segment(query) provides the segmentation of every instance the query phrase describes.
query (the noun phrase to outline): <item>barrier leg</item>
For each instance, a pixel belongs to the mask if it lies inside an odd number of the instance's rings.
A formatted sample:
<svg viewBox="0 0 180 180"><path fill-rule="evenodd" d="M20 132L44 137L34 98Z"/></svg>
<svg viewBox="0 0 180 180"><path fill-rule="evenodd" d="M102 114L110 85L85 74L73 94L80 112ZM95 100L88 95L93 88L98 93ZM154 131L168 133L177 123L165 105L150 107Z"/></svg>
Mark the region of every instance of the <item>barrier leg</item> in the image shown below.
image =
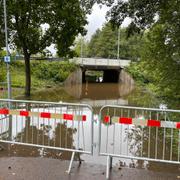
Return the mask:
<svg viewBox="0 0 180 180"><path fill-rule="evenodd" d="M81 156L80 158L80 153L76 154L78 155L79 165L79 167L82 163Z"/></svg>
<svg viewBox="0 0 180 180"><path fill-rule="evenodd" d="M74 161L75 152L73 152L71 158L71 159L68 170L67 171L68 174L70 174L72 167L73 159Z"/></svg>
<svg viewBox="0 0 180 180"><path fill-rule="evenodd" d="M113 157L110 156L110 169L112 169Z"/></svg>
<svg viewBox="0 0 180 180"><path fill-rule="evenodd" d="M109 156L107 156L107 160L106 173L106 179L109 179L110 169L110 161L111 157Z"/></svg>

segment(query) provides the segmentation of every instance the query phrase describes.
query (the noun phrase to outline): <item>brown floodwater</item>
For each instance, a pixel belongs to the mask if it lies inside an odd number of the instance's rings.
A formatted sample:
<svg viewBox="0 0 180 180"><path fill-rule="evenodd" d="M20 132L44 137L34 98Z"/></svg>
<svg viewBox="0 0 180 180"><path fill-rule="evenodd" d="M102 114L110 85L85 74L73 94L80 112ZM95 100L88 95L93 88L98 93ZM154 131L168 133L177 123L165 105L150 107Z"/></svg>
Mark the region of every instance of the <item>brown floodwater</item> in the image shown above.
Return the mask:
<svg viewBox="0 0 180 180"><path fill-rule="evenodd" d="M33 100L57 102L63 102L84 103L92 106L95 112L94 117L97 121L97 115L101 107L106 104L127 106L158 107L162 103L155 98L152 94L145 89L134 87L134 85L128 84L106 83L85 83L85 84L66 87L56 87L34 92L30 99ZM64 122L60 120L54 120L50 121L42 119L25 119L18 120L15 117L12 121L13 125L11 137L14 141L29 143L68 148L77 148L89 151L90 147L89 140L91 135L90 126L90 121L80 124L77 122L74 123L70 122ZM47 157L70 160L71 156L71 152L62 152L54 150L49 150L42 148L29 147L12 144L13 145L1 144L2 148L0 150L0 157L9 156L38 157ZM174 165L134 160L128 159L130 160L115 158L113 160L113 164L117 166L125 166L139 168L144 168L155 171L160 171L179 172L179 165ZM98 121L94 125L94 156L84 155L85 154L76 155L74 160L82 159L83 161L101 164L106 164L106 157L98 157ZM129 152L127 153L132 154L131 150L138 149L140 139L138 136L139 129L134 129L128 132L126 126L121 126L122 135L122 139L126 139L127 135L130 137L132 142L131 148L127 149L128 145L124 145L123 150ZM0 130L1 134L1 138L6 139L8 129L2 120ZM54 107L48 107L44 106L39 108L38 111L52 111ZM87 116L91 116L90 110L85 109L84 112ZM120 127L118 127L114 136L118 136L120 132ZM145 144L147 143L147 139L145 138L140 142ZM143 154L147 154L147 149L143 148ZM105 125L102 129L105 135L106 129ZM158 146L158 152L161 152L161 146ZM156 131L152 132L152 137L155 136ZM113 129L111 127L109 133L113 133ZM36 111L38 107L34 107L32 110ZM24 97L18 97L18 99L24 99ZM167 143L166 148L170 145ZM135 135L131 135L133 131ZM67 112L67 109L62 111ZM154 147L152 141L152 148ZM57 108L56 111L60 111ZM135 152L136 155L139 152ZM104 147L106 142L104 142Z"/></svg>

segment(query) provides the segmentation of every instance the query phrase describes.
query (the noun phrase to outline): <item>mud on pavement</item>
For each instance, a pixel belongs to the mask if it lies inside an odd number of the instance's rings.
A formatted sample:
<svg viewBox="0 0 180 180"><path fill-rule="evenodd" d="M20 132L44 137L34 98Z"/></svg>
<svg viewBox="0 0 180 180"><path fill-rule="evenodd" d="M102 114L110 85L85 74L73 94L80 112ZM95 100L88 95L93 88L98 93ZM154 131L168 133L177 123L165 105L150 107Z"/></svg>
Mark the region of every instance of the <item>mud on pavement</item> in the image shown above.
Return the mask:
<svg viewBox="0 0 180 180"><path fill-rule="evenodd" d="M80 167L78 162L74 162L72 172L69 176L66 172L70 161L64 161L56 159L44 158L33 158L11 157L2 158L0 158L0 180L44 180L48 179L53 180L94 180L96 179L101 180L105 180L105 173L106 167L102 165L96 165L88 163L83 162ZM126 167L120 168L114 167L111 172L111 175L110 179L115 180L120 180L118 179L125 180L173 180L180 179L180 172L158 172L146 170L145 169L125 168Z"/></svg>

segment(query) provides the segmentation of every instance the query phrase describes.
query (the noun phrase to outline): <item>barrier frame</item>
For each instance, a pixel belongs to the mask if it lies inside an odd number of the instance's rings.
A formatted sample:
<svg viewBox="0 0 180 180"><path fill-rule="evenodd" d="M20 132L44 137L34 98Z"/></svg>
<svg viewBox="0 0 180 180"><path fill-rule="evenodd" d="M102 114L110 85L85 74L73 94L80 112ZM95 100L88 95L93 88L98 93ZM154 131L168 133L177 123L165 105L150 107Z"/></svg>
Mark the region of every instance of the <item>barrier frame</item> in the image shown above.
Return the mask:
<svg viewBox="0 0 180 180"><path fill-rule="evenodd" d="M99 156L103 156L107 157L106 166L106 179L109 179L110 175L110 170L112 169L112 165L113 157L128 159L141 160L147 161L160 162L165 163L178 164L178 165L180 164L180 160L178 161L169 160L165 160L149 158L145 157L127 156L120 154L106 153L102 153L101 150L101 136L102 122L103 124L102 117L103 119L102 114L103 110L107 108L119 108L132 110L136 109L134 110L152 111L156 111L166 113L166 112L175 113L180 113L180 110L161 109L151 108L144 108L140 107L126 106L110 105L106 105L102 107L99 112L99 124L98 141L98 152ZM178 126L179 131L178 140L178 147L180 147L180 121L179 119ZM180 159L180 149L178 149L178 159Z"/></svg>
<svg viewBox="0 0 180 180"><path fill-rule="evenodd" d="M91 150L89 151L85 151L78 149L70 149L59 147L52 147L35 144L16 142L12 141L2 140L0 138L0 142L11 144L24 145L26 146L37 147L48 149L52 149L56 150L72 152L71 158L68 170L67 171L68 175L71 171L72 167L73 160L74 162L75 153L81 153L86 154L93 155L94 145L94 127L93 112L93 108L90 106L86 104L68 103L59 103L40 101L36 101L18 100L0 99L0 102L5 103L7 103L7 107L11 108L12 103L21 103L38 104L36 105L42 104L46 104L56 106L72 106L76 107L76 106L80 107L84 108L83 107L87 108L90 112L92 117L91 118L91 141L90 139ZM129 159L141 160L148 161L159 162L176 164L180 164L180 161L166 160L156 159L144 157L128 156L120 154L106 153L101 152L101 139L102 119L102 113L105 108L119 108L133 110L139 110L156 112L167 113L165 112L176 113L180 113L180 110L159 109L151 108L134 107L128 106L104 105L101 109L100 108L99 115L98 140L98 152L99 156L104 156L107 158L106 167L106 178L109 179L110 170L112 166L113 157ZM180 146L180 121L175 123L179 123L177 129L178 127L179 137L178 135L179 139L178 141ZM9 115L10 119L12 115ZM179 154L180 150L178 150Z"/></svg>
<svg viewBox="0 0 180 180"><path fill-rule="evenodd" d="M86 108L90 111L91 115L91 134L90 136L91 138L90 142L91 150L88 151L84 151L79 149L71 149L67 148L57 147L42 145L28 143L16 142L14 141L2 140L0 138L0 142L10 144L22 145L27 146L39 148L43 148L47 149L58 150L63 151L72 152L71 158L68 170L66 171L69 175L70 173L72 168L72 164L74 160L75 154L76 153L82 153L84 154L93 155L93 151L94 145L93 147L94 137L94 126L93 115L93 111L92 107L86 104L68 103L61 102L59 103L54 102L38 101L17 100L5 99L0 99L0 103L7 103L7 106L9 110L12 110L12 103L16 103L33 104L38 104L36 105L44 104L56 106L63 106L61 107L68 106L77 107L77 106L82 108ZM6 116L12 120L12 115L11 115Z"/></svg>

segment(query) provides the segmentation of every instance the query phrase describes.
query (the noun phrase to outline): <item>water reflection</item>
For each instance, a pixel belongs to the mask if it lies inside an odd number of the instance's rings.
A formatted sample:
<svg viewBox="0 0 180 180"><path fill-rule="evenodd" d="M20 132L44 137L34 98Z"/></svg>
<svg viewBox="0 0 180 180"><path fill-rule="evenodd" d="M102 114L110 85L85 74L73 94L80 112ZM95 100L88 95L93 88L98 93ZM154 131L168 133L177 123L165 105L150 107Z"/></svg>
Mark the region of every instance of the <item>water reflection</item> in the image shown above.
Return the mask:
<svg viewBox="0 0 180 180"><path fill-rule="evenodd" d="M58 123L52 135L50 135L50 131L52 130L52 126L50 126L42 124L39 130L35 125L30 125L30 121L26 121L26 124L24 129L22 129L22 132L18 133L17 136L13 137L13 141L18 142L33 144L35 144L54 147L60 147L64 148L75 149L73 145L74 140L72 135L78 131L76 129L68 128L66 124L62 124ZM50 157L68 160L70 159L72 154L71 152L63 151L52 150L41 148L32 147L20 145L14 145L16 144L11 145L9 151L5 151L9 149L8 148L7 144L2 144L3 148L0 154L1 157L9 155L16 156L22 156L27 157L31 156L36 157ZM78 155L74 158L77 159Z"/></svg>
<svg viewBox="0 0 180 180"><path fill-rule="evenodd" d="M157 119L163 121L172 121L177 122L180 118L180 114L173 112L167 112L138 109L124 108L107 107L102 109L101 116L101 120L104 121L104 117L110 116L112 121L108 124L103 122L101 126L101 141L100 145L101 149L101 153L105 153L119 155L126 157L137 157L142 158L142 157L154 159L167 160L172 160L178 162L180 161L180 144L179 142L180 132L178 129L166 128L150 127L146 127L145 120L150 119ZM154 168L155 163L157 170L162 169L169 166L162 163L147 162L142 161L132 160L129 158L129 160L123 160L123 162L119 163L119 159L114 158L114 162L118 167L120 163L123 167L125 161L126 166L144 168L150 169ZM136 122L140 123L141 121L141 126L137 125L127 125L118 123L119 117L133 118L132 122L136 123ZM174 171L178 172L178 165L171 165L174 169ZM117 123L114 123L115 120ZM112 120L114 116L114 120Z"/></svg>
<svg viewBox="0 0 180 180"><path fill-rule="evenodd" d="M86 82L86 83L79 85L66 86L65 89L67 93L71 95L77 99L85 99L85 98L93 100L97 100L114 99L118 99L123 96L127 95L132 92L133 88L134 90L134 85L125 84L111 83L90 83Z"/></svg>
<svg viewBox="0 0 180 180"><path fill-rule="evenodd" d="M135 128L133 127L128 133L128 137L130 141L129 143L130 147L129 149L130 153L137 157L141 157L141 156L154 159L159 159L170 160L179 161L179 149L178 151L179 145L178 140L177 135L178 137L179 131L177 130L173 130L173 137L171 134L172 130L168 129L166 130L165 135L166 135L165 144L163 144L164 134L164 128L157 128L153 127L149 128L148 127L142 128ZM143 167L142 162L137 161L137 166L139 167ZM157 164L155 163L151 162L146 167L150 169L152 166L152 164ZM172 146L171 148L171 144L172 142Z"/></svg>
<svg viewBox="0 0 180 180"><path fill-rule="evenodd" d="M88 103L94 106L97 113L96 107L100 107L106 103L109 104L128 105L148 107L158 107L160 103L151 93L143 89L138 88L132 89L135 87L128 85L121 84L89 83L85 83L87 84L65 87L55 88L37 92L30 98L34 100L53 101L78 102ZM60 141L64 147L71 147L73 148L77 146L78 133L77 132L78 125L68 124L58 121L50 123L47 121L38 124L34 118L34 122L27 121L26 126L24 121L22 123L24 127L21 130L15 137L17 141L22 140L25 142L32 142L56 146L60 145ZM109 129L110 138L109 139L110 144L109 151L113 151L119 153L121 149L122 152L137 156L148 156L148 142L149 128L137 128L125 126L121 126L115 127L115 135L114 132L114 128L112 125ZM69 159L71 155L71 153L57 151L38 148L38 149L29 147L12 145L9 151L1 151L0 156L12 155L19 156L38 156ZM177 172L179 166L177 165L149 162L137 160L138 161L119 159L114 158L113 164L118 166L120 165L141 168L146 168L155 171L166 171ZM96 146L93 157L82 154L80 158L95 163L106 164L106 158L97 156L97 146ZM155 153L156 128L151 128L150 157L153 157ZM158 148L157 157L160 157L162 153L162 132L161 129L158 133ZM170 151L171 137L167 138L166 150L165 148L166 153L165 158L169 157ZM81 136L85 132L89 132L86 134L90 134L90 126L88 123L84 125L83 130L81 125ZM98 143L98 124L95 124L94 132L95 134L95 146ZM105 151L106 149L106 141L102 142L102 146ZM107 130L105 125L102 132L105 136ZM88 145L89 136L85 137L86 146ZM177 142L173 141L173 148L177 148ZM174 133L174 139L178 140L177 133ZM122 145L128 138L129 144ZM115 143L111 143L114 136L119 138L115 138ZM80 146L83 150L83 139ZM173 157L177 158L177 154L173 154ZM113 144L119 145L116 149ZM7 150L8 149L7 145L3 144ZM26 135L28 131L30 135ZM144 135L142 139L142 131ZM64 141L67 137L67 142ZM120 141L122 141L121 146L120 145ZM167 131L168 134L172 133ZM55 126L54 123L58 123Z"/></svg>

